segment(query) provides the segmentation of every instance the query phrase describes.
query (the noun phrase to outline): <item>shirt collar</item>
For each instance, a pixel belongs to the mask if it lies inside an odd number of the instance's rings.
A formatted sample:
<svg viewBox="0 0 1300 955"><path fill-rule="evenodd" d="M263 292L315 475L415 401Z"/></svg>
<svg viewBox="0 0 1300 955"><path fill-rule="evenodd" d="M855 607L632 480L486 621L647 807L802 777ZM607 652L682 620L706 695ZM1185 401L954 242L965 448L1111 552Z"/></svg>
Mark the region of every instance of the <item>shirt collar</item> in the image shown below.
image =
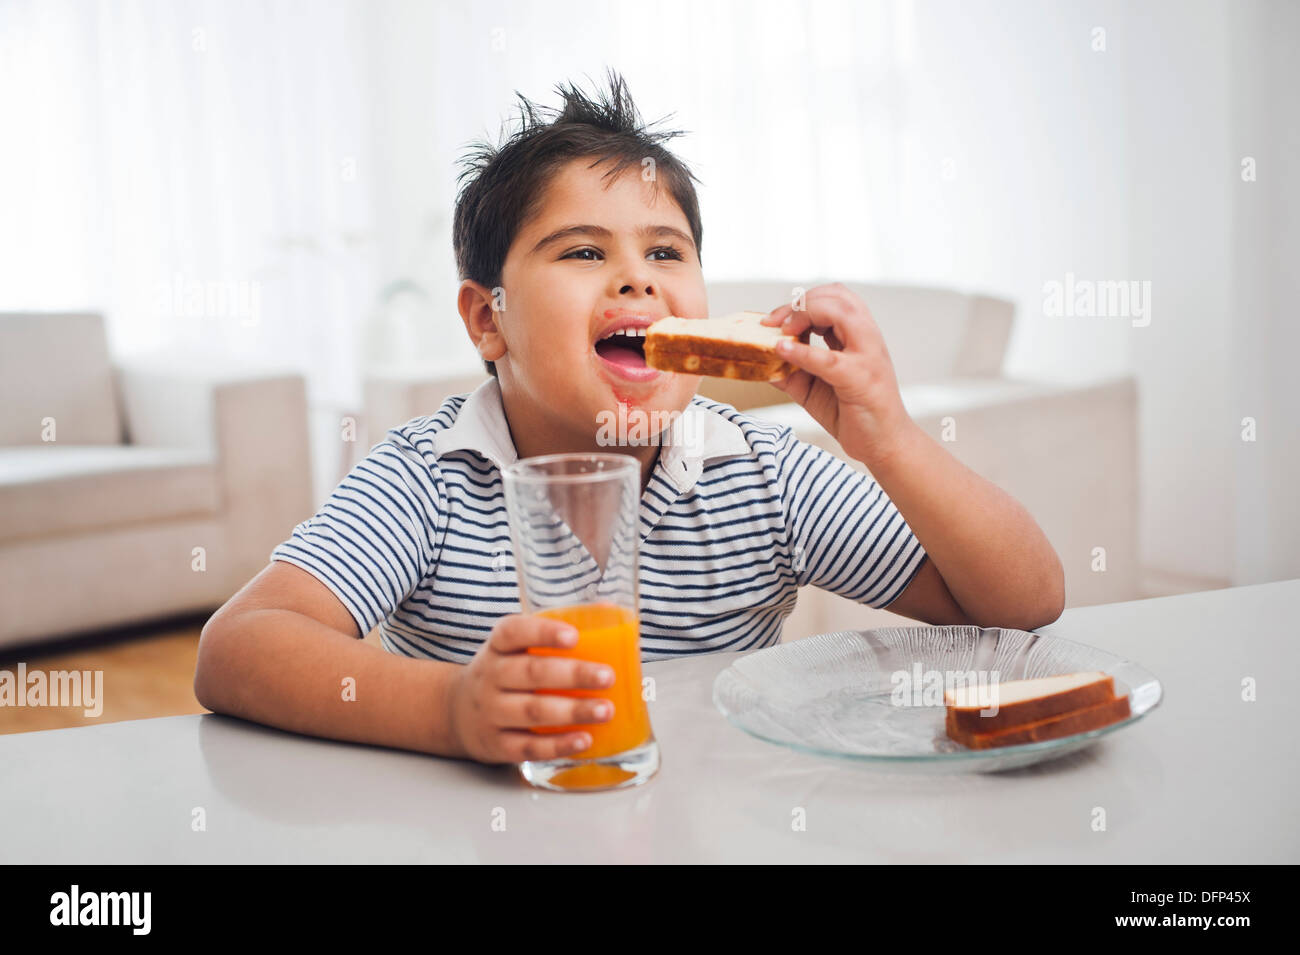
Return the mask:
<svg viewBox="0 0 1300 955"><path fill-rule="evenodd" d="M693 396L686 409L674 418L660 452L658 467L679 491L684 492L692 488L702 472L704 462L715 458L753 453L740 427L717 412L703 406L697 396ZM455 450L471 450L480 454L502 469L519 459L507 425L498 379L490 377L466 397L452 426L438 432L433 439L434 449L439 455Z"/></svg>

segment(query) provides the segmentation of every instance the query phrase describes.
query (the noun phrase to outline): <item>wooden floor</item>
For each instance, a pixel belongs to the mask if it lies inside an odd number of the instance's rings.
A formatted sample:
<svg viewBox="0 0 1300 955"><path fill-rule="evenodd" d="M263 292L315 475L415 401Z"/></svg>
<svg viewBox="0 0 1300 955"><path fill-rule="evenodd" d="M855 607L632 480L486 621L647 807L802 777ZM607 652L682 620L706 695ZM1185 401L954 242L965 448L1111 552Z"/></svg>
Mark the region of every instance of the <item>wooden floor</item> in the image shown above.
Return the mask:
<svg viewBox="0 0 1300 955"><path fill-rule="evenodd" d="M16 671L20 660L29 674L35 670L103 670L103 711L96 717L86 717L84 707L26 706L0 706L0 735L107 723L118 721L208 712L194 697L193 683L199 637L206 616L48 645L0 651L0 670ZM376 630L366 640L379 647Z"/></svg>

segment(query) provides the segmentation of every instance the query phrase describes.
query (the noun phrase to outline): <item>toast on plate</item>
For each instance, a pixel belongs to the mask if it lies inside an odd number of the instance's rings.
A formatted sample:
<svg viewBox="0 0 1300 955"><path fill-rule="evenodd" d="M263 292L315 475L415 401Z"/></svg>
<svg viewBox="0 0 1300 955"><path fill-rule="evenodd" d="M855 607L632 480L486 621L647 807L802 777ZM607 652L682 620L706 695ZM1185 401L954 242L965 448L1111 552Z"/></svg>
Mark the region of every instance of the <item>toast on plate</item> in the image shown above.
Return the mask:
<svg viewBox="0 0 1300 955"><path fill-rule="evenodd" d="M945 731L950 738L972 749L981 749L1049 740L1097 729L1128 717L1131 712L1127 696L1115 697L1113 678L1099 670L1024 680L1007 681L992 685L958 687L945 692Z"/></svg>

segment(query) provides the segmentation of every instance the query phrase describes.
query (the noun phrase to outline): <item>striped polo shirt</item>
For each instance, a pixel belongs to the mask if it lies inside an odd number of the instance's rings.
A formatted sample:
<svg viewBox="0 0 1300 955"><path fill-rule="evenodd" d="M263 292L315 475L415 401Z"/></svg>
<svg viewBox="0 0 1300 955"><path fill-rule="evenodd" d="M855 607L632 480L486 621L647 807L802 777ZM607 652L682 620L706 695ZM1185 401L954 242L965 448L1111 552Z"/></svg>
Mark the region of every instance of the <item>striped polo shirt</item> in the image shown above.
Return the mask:
<svg viewBox="0 0 1300 955"><path fill-rule="evenodd" d="M672 426L691 440L664 440L639 506L639 604L641 653L643 662L717 651L737 651L777 645L800 586L815 585L871 607L885 608L908 586L926 554L896 507L874 480L837 456L797 438L788 427L763 422L722 403L696 395ZM502 468L517 459L495 377L471 393L449 396L437 411L392 429L343 479L317 514L298 525L270 557L299 566L321 580L349 610L363 635L378 624L384 647L407 656L468 663L500 617L522 611L502 487Z"/></svg>

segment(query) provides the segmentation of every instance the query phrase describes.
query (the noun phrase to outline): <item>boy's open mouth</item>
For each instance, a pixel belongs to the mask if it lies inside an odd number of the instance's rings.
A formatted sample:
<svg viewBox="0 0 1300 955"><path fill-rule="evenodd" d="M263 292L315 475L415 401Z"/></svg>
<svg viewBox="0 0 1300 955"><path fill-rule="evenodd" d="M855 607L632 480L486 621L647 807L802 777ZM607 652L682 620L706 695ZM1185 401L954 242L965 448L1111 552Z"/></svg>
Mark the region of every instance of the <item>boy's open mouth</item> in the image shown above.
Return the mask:
<svg viewBox="0 0 1300 955"><path fill-rule="evenodd" d="M650 383L667 374L648 366L645 359L645 337L647 328L655 321L654 316L647 312L637 312L622 308L605 310L604 316L605 321L597 332L598 337L593 344L593 349L604 376L616 383Z"/></svg>
<svg viewBox="0 0 1300 955"><path fill-rule="evenodd" d="M625 329L611 334L596 342L595 347L597 355L607 362L621 368L634 369L646 369L644 350L644 329Z"/></svg>

